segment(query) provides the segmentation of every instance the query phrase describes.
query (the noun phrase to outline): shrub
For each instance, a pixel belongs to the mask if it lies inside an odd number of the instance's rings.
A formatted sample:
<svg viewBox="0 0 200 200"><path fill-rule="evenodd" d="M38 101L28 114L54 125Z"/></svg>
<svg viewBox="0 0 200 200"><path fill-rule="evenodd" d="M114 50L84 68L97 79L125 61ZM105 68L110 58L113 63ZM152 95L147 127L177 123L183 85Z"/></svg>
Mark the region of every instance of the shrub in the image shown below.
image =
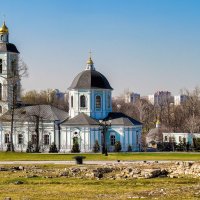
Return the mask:
<svg viewBox="0 0 200 200"><path fill-rule="evenodd" d="M97 153L98 152L100 151L100 147L98 141L99 140L96 140L94 145L93 148L93 152Z"/></svg>
<svg viewBox="0 0 200 200"><path fill-rule="evenodd" d="M200 150L200 138L194 138L193 141L194 148L197 152L198 151Z"/></svg>
<svg viewBox="0 0 200 200"><path fill-rule="evenodd" d="M31 141L29 141L27 147L26 152L29 153L33 152L34 150L32 149L34 149L33 145Z"/></svg>
<svg viewBox="0 0 200 200"><path fill-rule="evenodd" d="M162 143L158 143L157 146L158 151L174 151L175 150L177 145L176 144L175 142L164 142Z"/></svg>
<svg viewBox="0 0 200 200"><path fill-rule="evenodd" d="M55 143L54 142L50 145L49 149L49 153L58 153L58 151Z"/></svg>
<svg viewBox="0 0 200 200"><path fill-rule="evenodd" d="M121 150L121 145L120 141L116 141L115 144L114 152L115 151L116 152L120 152Z"/></svg>
<svg viewBox="0 0 200 200"><path fill-rule="evenodd" d="M128 149L127 150L128 152L132 152L132 149L131 145L128 145Z"/></svg>
<svg viewBox="0 0 200 200"><path fill-rule="evenodd" d="M71 152L74 153L79 153L80 151L78 141L74 141L74 144L73 144Z"/></svg>
<svg viewBox="0 0 200 200"><path fill-rule="evenodd" d="M186 149L186 144L182 142L180 142L180 143L176 145L176 150L179 151L185 151Z"/></svg>

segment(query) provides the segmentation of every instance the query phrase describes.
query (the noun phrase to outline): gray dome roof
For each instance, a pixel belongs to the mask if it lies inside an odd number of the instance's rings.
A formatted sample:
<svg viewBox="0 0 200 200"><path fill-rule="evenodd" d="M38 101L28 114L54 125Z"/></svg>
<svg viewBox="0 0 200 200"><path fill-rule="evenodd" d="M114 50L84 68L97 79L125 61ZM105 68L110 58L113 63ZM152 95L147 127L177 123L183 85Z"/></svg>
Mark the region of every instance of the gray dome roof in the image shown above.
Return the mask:
<svg viewBox="0 0 200 200"><path fill-rule="evenodd" d="M83 71L76 76L71 85L69 88L70 89L111 89L111 90L113 89L110 85L108 81L104 75L103 75L99 72L95 70L86 70L84 71Z"/></svg>

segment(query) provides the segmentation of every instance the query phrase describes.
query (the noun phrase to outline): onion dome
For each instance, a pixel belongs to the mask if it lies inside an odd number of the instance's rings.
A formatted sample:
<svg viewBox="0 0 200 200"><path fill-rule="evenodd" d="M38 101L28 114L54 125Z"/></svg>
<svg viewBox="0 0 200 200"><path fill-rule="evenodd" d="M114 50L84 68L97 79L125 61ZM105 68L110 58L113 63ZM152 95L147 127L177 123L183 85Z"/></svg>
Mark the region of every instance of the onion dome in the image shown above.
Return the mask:
<svg viewBox="0 0 200 200"><path fill-rule="evenodd" d="M157 120L156 123L156 128L160 128L161 126L161 124L159 120Z"/></svg>
<svg viewBox="0 0 200 200"><path fill-rule="evenodd" d="M5 23L5 20L1 28L0 29L0 34L8 34L9 32L8 28Z"/></svg>
<svg viewBox="0 0 200 200"><path fill-rule="evenodd" d="M93 65L94 64L90 56L87 62L88 65Z"/></svg>

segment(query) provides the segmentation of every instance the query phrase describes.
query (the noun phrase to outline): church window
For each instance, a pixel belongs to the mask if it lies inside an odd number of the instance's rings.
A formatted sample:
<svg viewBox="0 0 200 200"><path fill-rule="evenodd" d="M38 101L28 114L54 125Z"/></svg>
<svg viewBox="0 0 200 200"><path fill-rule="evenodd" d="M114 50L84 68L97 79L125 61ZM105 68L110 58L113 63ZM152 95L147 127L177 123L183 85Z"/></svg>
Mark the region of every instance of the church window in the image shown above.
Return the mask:
<svg viewBox="0 0 200 200"><path fill-rule="evenodd" d="M35 133L34 135L33 133L31 140L32 144L36 144L36 139L37 141L36 137Z"/></svg>
<svg viewBox="0 0 200 200"><path fill-rule="evenodd" d="M164 141L167 142L168 138L166 135Z"/></svg>
<svg viewBox="0 0 200 200"><path fill-rule="evenodd" d="M111 106L111 102L110 95L108 95L107 98L108 108L112 107Z"/></svg>
<svg viewBox="0 0 200 200"><path fill-rule="evenodd" d="M116 141L115 140L115 135L111 135L110 138L111 145L114 146Z"/></svg>
<svg viewBox="0 0 200 200"><path fill-rule="evenodd" d="M3 68L2 63L2 59L0 59L0 74L2 74L2 66Z"/></svg>
<svg viewBox="0 0 200 200"><path fill-rule="evenodd" d="M3 41L3 35L1 35L1 41Z"/></svg>
<svg viewBox="0 0 200 200"><path fill-rule="evenodd" d="M2 84L0 82L0 100L2 100Z"/></svg>
<svg viewBox="0 0 200 200"><path fill-rule="evenodd" d="M73 96L71 96L71 106L73 109Z"/></svg>
<svg viewBox="0 0 200 200"><path fill-rule="evenodd" d="M139 144L139 133L140 132L136 131L136 144Z"/></svg>
<svg viewBox="0 0 200 200"><path fill-rule="evenodd" d="M187 138L183 137L183 143L186 144L186 139Z"/></svg>
<svg viewBox="0 0 200 200"><path fill-rule="evenodd" d="M11 63L11 73L14 77L16 74L16 60L13 60Z"/></svg>
<svg viewBox="0 0 200 200"><path fill-rule="evenodd" d="M23 135L22 134L18 134L18 144L23 144Z"/></svg>
<svg viewBox="0 0 200 200"><path fill-rule="evenodd" d="M84 95L81 95L80 98L80 107L85 108L86 106L86 99Z"/></svg>
<svg viewBox="0 0 200 200"><path fill-rule="evenodd" d="M9 134L5 134L4 136L5 136L4 140L5 138L5 143L9 143Z"/></svg>
<svg viewBox="0 0 200 200"><path fill-rule="evenodd" d="M179 136L179 142L182 142L182 138L183 137Z"/></svg>
<svg viewBox="0 0 200 200"><path fill-rule="evenodd" d="M44 145L49 145L50 141L49 135L44 135Z"/></svg>
<svg viewBox="0 0 200 200"><path fill-rule="evenodd" d="M1 105L0 107L0 113L4 112L3 111L3 109Z"/></svg>
<svg viewBox="0 0 200 200"><path fill-rule="evenodd" d="M96 108L99 109L101 108L101 96L96 96Z"/></svg>

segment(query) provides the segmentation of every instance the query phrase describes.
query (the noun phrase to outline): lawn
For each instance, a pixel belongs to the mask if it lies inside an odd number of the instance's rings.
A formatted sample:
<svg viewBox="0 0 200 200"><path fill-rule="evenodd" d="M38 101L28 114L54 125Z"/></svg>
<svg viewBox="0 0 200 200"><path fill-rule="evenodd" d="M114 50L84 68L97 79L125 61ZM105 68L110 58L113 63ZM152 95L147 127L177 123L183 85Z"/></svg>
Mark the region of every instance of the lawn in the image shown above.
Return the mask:
<svg viewBox="0 0 200 200"><path fill-rule="evenodd" d="M0 161L13 161L28 160L32 161L37 160L45 160L43 161L52 160L62 160L60 161L69 160L73 160L74 155L84 155L86 158L86 160L93 160L97 161L101 160L103 161L114 160L112 161L119 160L129 161L150 160L170 160L195 161L200 160L200 153L194 153L188 152L190 153L182 152L179 153L175 152L167 152L169 153L161 152L162 153L157 152L151 153L147 152L131 153L109 153L108 157L101 154L54 154L34 153L19 153L13 152L15 153L9 152L0 152Z"/></svg>
<svg viewBox="0 0 200 200"><path fill-rule="evenodd" d="M75 178L57 177L47 178L41 174L37 177L29 177L27 176L33 172L29 171L18 171L14 172L8 171L0 171L0 199L5 199L5 197L10 197L15 200L46 200L44 199L52 200L61 199L65 200L72 199L84 199L82 200L91 199L116 199L114 200L123 199L142 199L140 198L148 199L177 200L182 199L193 200L200 198L200 191L199 179L187 178L172 179L168 178L142 179L124 179L120 180L100 179L101 180L93 179L85 179ZM51 165L42 166L42 170L48 169L54 167ZM22 181L24 184L17 185L15 181ZM66 166L53 166L60 169Z"/></svg>

